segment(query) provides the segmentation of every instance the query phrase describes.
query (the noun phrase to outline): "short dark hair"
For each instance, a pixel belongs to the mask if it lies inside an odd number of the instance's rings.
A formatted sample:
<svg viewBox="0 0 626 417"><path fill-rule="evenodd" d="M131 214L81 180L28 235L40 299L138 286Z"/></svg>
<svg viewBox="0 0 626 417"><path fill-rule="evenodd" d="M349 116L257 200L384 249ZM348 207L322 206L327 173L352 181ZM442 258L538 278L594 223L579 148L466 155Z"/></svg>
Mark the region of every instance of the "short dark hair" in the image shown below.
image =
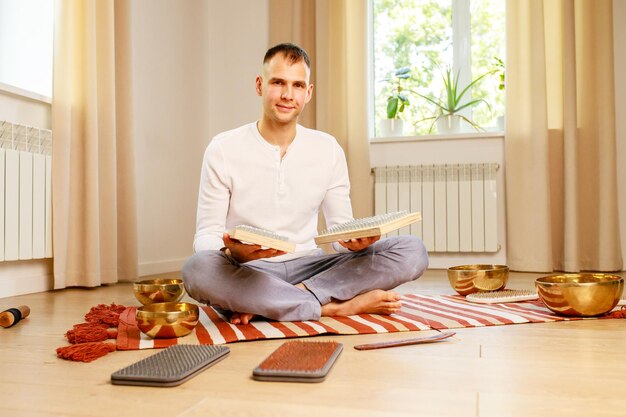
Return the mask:
<svg viewBox="0 0 626 417"><path fill-rule="evenodd" d="M311 67L310 60L306 51L302 48L292 43L281 43L270 48L265 54L263 62L264 64L270 61L277 54L281 53L293 64L299 62L303 59L309 70Z"/></svg>

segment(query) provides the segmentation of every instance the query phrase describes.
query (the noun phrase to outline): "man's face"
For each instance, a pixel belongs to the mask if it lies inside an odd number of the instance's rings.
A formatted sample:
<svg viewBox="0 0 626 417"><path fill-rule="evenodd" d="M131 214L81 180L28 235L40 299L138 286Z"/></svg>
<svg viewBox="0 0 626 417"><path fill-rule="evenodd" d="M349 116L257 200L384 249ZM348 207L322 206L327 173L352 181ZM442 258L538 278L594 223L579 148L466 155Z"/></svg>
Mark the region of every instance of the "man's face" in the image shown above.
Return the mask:
<svg viewBox="0 0 626 417"><path fill-rule="evenodd" d="M283 53L278 53L270 61L264 64L262 74L256 78L256 86L257 94L263 98L263 109L264 117L281 124L295 123L306 105L311 100L313 85L309 83L309 76L310 72L303 60L293 63L286 59Z"/></svg>

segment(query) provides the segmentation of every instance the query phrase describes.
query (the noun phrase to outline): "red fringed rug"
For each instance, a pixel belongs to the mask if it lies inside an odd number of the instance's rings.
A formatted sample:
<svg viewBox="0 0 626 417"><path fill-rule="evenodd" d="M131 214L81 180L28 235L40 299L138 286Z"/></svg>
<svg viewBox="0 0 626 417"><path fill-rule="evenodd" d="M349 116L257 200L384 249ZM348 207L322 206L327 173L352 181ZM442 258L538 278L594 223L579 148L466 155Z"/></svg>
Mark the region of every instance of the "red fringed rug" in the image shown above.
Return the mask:
<svg viewBox="0 0 626 417"><path fill-rule="evenodd" d="M389 316L365 314L345 317L322 317L320 321L281 322L254 320L249 325L232 325L225 318L210 307L205 306L200 308L200 321L194 330L190 335L176 339L152 339L139 331L135 317L136 307L130 307L121 314L117 342L118 350L126 350L167 347L178 343L193 344L217 344L264 339L312 336L323 334L336 334L340 335L385 333L437 329L446 329L528 323L536 323L573 320L581 320L581 318L568 318L555 315L540 302L506 303L489 305L469 303L461 296L440 296L404 295L402 311Z"/></svg>
<svg viewBox="0 0 626 417"><path fill-rule="evenodd" d="M403 305L400 312L388 316L382 315L365 314L345 317L323 317L320 321L280 322L261 320L253 320L249 325L234 325L229 323L226 318L210 307L204 306L200 308L200 321L191 334L177 339L152 339L140 332L135 317L136 307L128 307L119 313L119 323L117 327L116 350L125 350L162 348L177 344L218 344L265 339L303 337L324 334L335 334L339 335L385 333L437 329L447 329L529 323L535 323L595 319L557 316L545 307L540 301L494 304L476 304L468 302L461 296L430 296L410 294L403 296ZM101 351L95 355L103 356L109 350L115 350L113 343L104 343L107 348L101 346L102 342L96 343L89 347ZM622 311L597 317L601 319L623 317ZM102 333L100 341L112 336L110 328L107 334ZM84 356L76 354L77 358L63 357L72 360L84 360ZM80 349L77 344L68 348ZM86 358L93 360L90 355Z"/></svg>

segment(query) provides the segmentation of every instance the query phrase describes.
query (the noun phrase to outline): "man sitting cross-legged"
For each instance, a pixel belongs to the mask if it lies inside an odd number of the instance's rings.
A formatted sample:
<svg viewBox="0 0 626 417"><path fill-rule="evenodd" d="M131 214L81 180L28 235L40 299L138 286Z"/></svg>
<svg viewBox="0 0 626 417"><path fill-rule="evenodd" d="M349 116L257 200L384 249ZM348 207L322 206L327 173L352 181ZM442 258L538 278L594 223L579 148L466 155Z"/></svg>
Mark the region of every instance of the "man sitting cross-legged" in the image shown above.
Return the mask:
<svg viewBox="0 0 626 417"><path fill-rule="evenodd" d="M365 313L391 314L401 309L400 294L390 290L401 284L418 278L428 266L428 255L421 240L410 235L383 239L379 236L333 242L336 254L326 254L314 244L320 208L329 227L352 220L349 177L344 152L332 136L297 124L298 117L312 96L313 85L309 83L310 63L305 51L293 44L280 44L268 50L264 58L261 74L256 77L256 92L262 99L262 117L257 121L217 135L211 141L205 152L202 168L193 256L186 263L182 272L187 293L196 300L231 312L230 321L234 324L246 324L256 315L283 321L316 320L323 316L342 316ZM233 240L225 231L244 224L272 231L296 243L296 252L291 254Z"/></svg>

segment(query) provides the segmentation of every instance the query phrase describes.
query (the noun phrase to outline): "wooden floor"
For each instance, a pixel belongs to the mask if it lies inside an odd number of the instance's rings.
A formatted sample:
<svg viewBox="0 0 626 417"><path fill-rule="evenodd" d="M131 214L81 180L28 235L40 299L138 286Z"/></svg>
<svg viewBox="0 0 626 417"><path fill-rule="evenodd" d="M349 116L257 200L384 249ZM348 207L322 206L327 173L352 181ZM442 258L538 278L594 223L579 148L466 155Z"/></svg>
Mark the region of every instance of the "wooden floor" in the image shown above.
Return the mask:
<svg viewBox="0 0 626 417"><path fill-rule="evenodd" d="M13 328L0 330L0 416L12 417L27 416L312 416L455 416L578 416L593 417L626 415L626 320L598 320L458 329L455 337L439 343L366 351L353 350L355 344L407 338L417 333L404 333L350 336L318 336L316 340L337 340L344 344L344 350L325 382L316 384L260 382L251 379L251 370L285 340L270 340L229 344L231 356L176 388L154 388L115 386L110 384L110 373L156 351L114 352L89 364L64 361L56 358L54 348L66 345L63 333L81 320L90 307L99 303L137 304L130 283L94 289L72 289L0 299L0 311L24 303L32 308L31 316ZM400 288L405 293L451 294L444 271L429 271L420 280ZM508 288L531 288L537 275L512 273Z"/></svg>

